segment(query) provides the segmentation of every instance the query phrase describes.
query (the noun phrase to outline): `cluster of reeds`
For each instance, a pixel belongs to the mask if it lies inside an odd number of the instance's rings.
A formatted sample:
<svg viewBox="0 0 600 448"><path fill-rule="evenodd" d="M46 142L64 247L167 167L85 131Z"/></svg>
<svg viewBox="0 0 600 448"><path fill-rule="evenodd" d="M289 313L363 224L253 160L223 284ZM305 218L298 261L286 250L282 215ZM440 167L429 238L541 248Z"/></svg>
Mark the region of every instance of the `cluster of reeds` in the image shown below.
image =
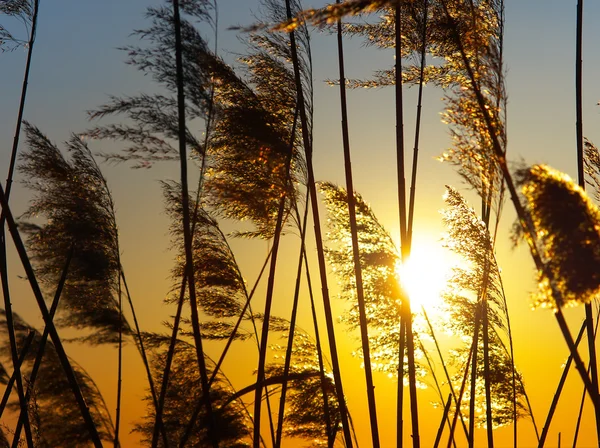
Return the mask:
<svg viewBox="0 0 600 448"><path fill-rule="evenodd" d="M69 139L63 152L23 116L40 0L8 0L0 3L0 12L29 24L28 56L7 181L0 188L0 268L3 297L1 355L13 365L0 371L6 390L0 408L19 416L14 430L0 432L2 446L120 445L123 344L134 342L146 368L147 411L134 428L149 446L282 446L294 437L314 446L352 446L358 442L343 387L337 340L341 334L330 302L328 269L334 269L349 307L340 324L360 333L359 355L364 365L371 445L375 447L393 445L380 437L373 371L380 370L397 379L397 446L422 446L419 417L425 413L416 389L433 383L444 411L433 446L455 446L462 440L475 447L475 427L486 427L487 446L494 447L494 428L513 425L513 446L518 446L517 420L529 416L542 447L569 368L574 363L596 410L596 424L600 429L600 402L595 354L595 323L591 305L600 290L600 212L584 192L585 176L599 195L600 155L593 144L583 139L581 105L581 45L582 1L578 2L577 79L577 150L579 185L543 164L511 173L507 167L506 108L503 57L504 9L503 0L348 0L315 10L304 10L298 0L261 0L263 19L244 33L247 47L238 67L219 57L217 42L218 0L169 0L146 11L150 27L135 32L143 44L124 48L130 65L153 77L165 93L115 97L88 114L94 120L113 118ZM148 168L157 163L178 162L181 178L162 182L176 260L171 275L173 285L166 301L177 309L162 333L142 332L121 260L117 219L110 189L87 143L89 139L124 141L124 151L102 157ZM443 244L466 262L455 268L442 294L447 321L435 328L425 308L413 308L398 267L410 259L415 216L423 95L426 82L442 88L453 147L442 154L480 199L481 210L476 212L456 189L447 186L443 219L448 231ZM508 306L495 248L506 191L517 213L515 236L526 239L538 272L539 303L552 307L571 354L540 436L521 375L516 367ZM395 97L399 248L362 197L354 191L346 87L394 87ZM336 35L339 76L329 82L339 87L346 186L316 181L313 163L313 84L310 26L330 27ZM92 378L67 355L57 328L76 330L75 341L116 346L118 355L115 422ZM346 80L343 43L346 36L363 36L371 45L395 50L396 65L367 80ZM45 322L41 332L23 321L12 309L6 248L9 236L13 241ZM281 238L299 239L291 316L273 315ZM230 241L241 237L268 241L269 250L253 288L248 288ZM234 344L257 351L257 365L248 367L249 385L235 390L221 367ZM12 215L9 198L18 157L20 170L34 198L22 217ZM412 158L404 141L404 86L418 86ZM586 303L586 320L574 341L561 310L564 305ZM301 286L307 286L312 328L306 332L297 325ZM313 227L320 287L312 284L306 241L308 228ZM0 25L0 48L9 50L24 43ZM461 342L445 355L437 339L442 328ZM266 279L264 310L251 305L263 275ZM377 12L379 20L342 23L347 16ZM251 223L227 235L220 225L225 220ZM577 347L587 330L589 370ZM207 355L207 340L223 342L217 359ZM319 201L327 208L329 233L323 234ZM408 400L412 419L408 433L402 418ZM17 156L22 123L27 143ZM132 324L124 316L123 298L129 304ZM215 32L212 43L204 34L211 26ZM327 335L318 331L323 316ZM9 400L14 387L18 399Z"/></svg>

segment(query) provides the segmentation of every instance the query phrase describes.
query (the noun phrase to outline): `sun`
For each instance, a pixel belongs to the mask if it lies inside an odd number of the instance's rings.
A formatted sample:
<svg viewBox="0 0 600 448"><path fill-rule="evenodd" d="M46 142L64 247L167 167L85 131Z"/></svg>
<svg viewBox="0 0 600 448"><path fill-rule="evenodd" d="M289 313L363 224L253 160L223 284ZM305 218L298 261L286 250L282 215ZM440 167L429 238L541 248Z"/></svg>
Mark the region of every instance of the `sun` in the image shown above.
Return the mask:
<svg viewBox="0 0 600 448"><path fill-rule="evenodd" d="M449 252L440 245L429 243L424 243L413 246L409 259L404 263L397 266L398 279L409 296L412 311L418 313L422 307L426 309L428 313L433 312L442 304L441 294L451 273L452 266L455 264Z"/></svg>

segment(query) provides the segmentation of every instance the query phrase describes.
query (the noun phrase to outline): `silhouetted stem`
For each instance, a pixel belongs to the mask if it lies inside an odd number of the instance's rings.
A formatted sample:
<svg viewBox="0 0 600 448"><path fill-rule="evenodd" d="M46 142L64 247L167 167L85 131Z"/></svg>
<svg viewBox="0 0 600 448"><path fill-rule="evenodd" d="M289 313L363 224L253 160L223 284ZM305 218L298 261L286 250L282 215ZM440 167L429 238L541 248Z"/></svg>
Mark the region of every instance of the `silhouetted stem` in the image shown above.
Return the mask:
<svg viewBox="0 0 600 448"><path fill-rule="evenodd" d="M410 254L410 238L407 232L406 203L406 185L405 176L403 118L402 76L401 25L401 8L399 3L395 9L395 45L396 67L395 75L396 107L396 140L397 160L398 192L402 262L406 262ZM406 346L409 378L409 388L411 407L411 415L413 448L420 448L420 442L418 416L418 409L416 389L416 376L414 362L414 345L412 329L412 315L408 295L404 294L402 298L401 313L401 328L399 356L399 378L398 387L403 388L403 376L404 342ZM403 407L403 394L398 390L398 422L400 426L397 429L397 447L402 447L402 441L403 433L401 416ZM406 336L401 330L404 324Z"/></svg>
<svg viewBox="0 0 600 448"><path fill-rule="evenodd" d="M469 368L473 354L477 350L476 346L472 342L468 357L468 358L465 364L465 370L462 381L456 406L456 410L454 414L451 427L448 441L447 448L450 448L452 443L454 440L454 434L458 416L468 376L469 376ZM475 326L477 331L480 323L480 318L479 313L476 313L475 318Z"/></svg>
<svg viewBox="0 0 600 448"><path fill-rule="evenodd" d="M16 376L17 389L21 406L21 410L25 415L24 420L28 448L33 446L33 440L26 406L21 374L16 350L12 310L8 282L8 275L6 257L6 243L4 230L5 220L5 210L3 205L0 215L0 255L2 267L1 277L5 308L7 319L7 328L9 336L13 366L15 370ZM33 7L32 23L29 37L27 57L21 92L20 101L14 135L6 183L5 199L8 204L10 195L17 154L27 92L30 69L37 28L37 24L39 8L39 0L33 0Z"/></svg>
<svg viewBox="0 0 600 448"><path fill-rule="evenodd" d="M118 297L119 322L118 339L118 346L117 391L115 423L114 444L114 448L119 448L119 435L121 412L122 382L122 366L123 344L123 328L122 297L121 276L119 271L118 284L118 289L117 293Z"/></svg>
<svg viewBox="0 0 600 448"><path fill-rule="evenodd" d="M304 249L304 245L306 233L306 225L308 213L308 207L306 207L303 224L298 221L301 234L301 240L299 257L295 285L294 296L291 313L286 351L284 365L284 373L283 371L284 380L281 387L280 400L278 411L277 427L275 445L277 448L281 446L286 395L288 383L287 378L289 373L291 362L295 329L297 314L300 288L302 273ZM294 128L296 124L296 120L294 120Z"/></svg>
<svg viewBox="0 0 600 448"><path fill-rule="evenodd" d="M573 448L575 448L577 445L578 436L583 412L586 394L586 391L584 387L580 403L580 406L577 419L576 428L574 434L573 444ZM598 327L598 319L597 321L595 330L593 333L592 337L595 339ZM586 328L589 328L589 320L586 316ZM591 369L591 364L588 368L588 375ZM597 442L600 443L600 440ZM591 304L590 307L591 309Z"/></svg>
<svg viewBox="0 0 600 448"><path fill-rule="evenodd" d="M548 434L549 428L561 394L568 375L573 358L571 354L570 354L566 362L554 396L539 439L538 448L543 448ZM574 345L578 346L586 329L587 322L584 320Z"/></svg>
<svg viewBox="0 0 600 448"><path fill-rule="evenodd" d="M491 388L490 368L489 353L489 329L488 302L487 298L482 303L484 315L483 316L483 332L484 354L484 367L485 387L486 409L486 425L488 445L489 448L493 448L494 444L493 433L493 421L492 417Z"/></svg>
<svg viewBox="0 0 600 448"><path fill-rule="evenodd" d="M426 62L428 6L428 0L423 0L423 5L424 9L423 16L423 23L421 47L421 56L417 108L416 112L415 135L413 154L411 180L409 201L407 231L409 246L412 246L412 235L416 189L417 170L419 149L422 108L422 101L424 82L424 71Z"/></svg>
<svg viewBox="0 0 600 448"><path fill-rule="evenodd" d="M329 408L329 404L326 387L326 379L324 365L324 359L321 346L319 329L313 292L308 260L306 252L306 247L304 247L303 252L309 295L311 306L311 310L314 330L315 332L315 342L317 350L321 387L323 398L323 404L326 428L328 436L328 448L332 448L336 438L337 428L332 427L331 414ZM358 445L352 424L351 416L348 412L349 423L351 424L356 444Z"/></svg>
<svg viewBox="0 0 600 448"><path fill-rule="evenodd" d="M430 320L424 306L422 306L422 312L425 318L429 328L429 332L434 342L441 363L444 370L445 376L451 391L451 394L455 403L457 406L457 410L464 430L465 436L468 440L469 434L462 413L459 406L458 407L458 402L450 376L437 339Z"/></svg>
<svg viewBox="0 0 600 448"><path fill-rule="evenodd" d="M431 374L434 380L435 385L438 393L441 404L444 404L444 397L442 393L441 387L439 382L432 362L420 339L419 340L419 344L422 351L427 362L428 367ZM451 423L447 415L449 415L445 411L445 419L447 424L450 429ZM449 397L451 400L452 396L452 392ZM442 420L442 428L444 423L444 420ZM439 434L441 438L441 433L439 433ZM456 444L453 445L456 447Z"/></svg>
<svg viewBox="0 0 600 448"><path fill-rule="evenodd" d="M469 408L469 433L468 444L469 448L474 448L475 411L476 389L477 370L479 335L480 323L484 318L483 316L482 303L480 302L476 304L476 318L472 344L473 350L471 361L470 399Z"/></svg>
<svg viewBox="0 0 600 448"><path fill-rule="evenodd" d="M435 441L433 447L434 448L438 448L443 433L443 429L448 418L448 415L450 407L452 400L452 394L449 394L447 401L444 408L442 419L438 428Z"/></svg>
<svg viewBox="0 0 600 448"><path fill-rule="evenodd" d="M188 280L189 298L191 313L191 321L202 389L209 423L208 436L214 448L219 446L208 386L208 378L204 356L200 327L194 276L194 270L192 248L192 240L190 230L189 201L187 175L186 126L183 69L181 26L179 7L179 0L173 0L173 16L175 36L175 47L178 117L179 149L182 195L184 244L186 258L185 269Z"/></svg>
<svg viewBox="0 0 600 448"><path fill-rule="evenodd" d="M582 94L583 80L582 54L583 36L583 0L577 0L576 50L575 78L576 96L576 137L578 177L578 185L585 190L584 155L583 116ZM594 330L593 313L591 304L586 303L585 307L588 347L592 385L597 396L599 387L598 380L598 374ZM596 428L599 446L600 446L600 406L595 406Z"/></svg>
<svg viewBox="0 0 600 448"><path fill-rule="evenodd" d="M342 31L341 20L337 21L337 39L338 47L340 98L342 122L342 134L345 172L349 217L356 289L359 314L360 331L366 381L366 390L368 402L372 446L376 448L380 447L375 397L369 343L368 331L362 275L360 251L358 244L358 231L357 227L353 181L350 150L346 93ZM340 4L340 0L335 2Z"/></svg>
<svg viewBox="0 0 600 448"><path fill-rule="evenodd" d="M296 45L295 34L293 31L289 33L292 59L296 86L297 99L302 127L302 137L306 154L306 160L310 198L314 223L315 238L321 283L331 359L335 386L346 446L350 448L353 446L344 395L334 330L334 324L329 294L323 243L322 237L314 172L312 157L313 153L312 143L309 132L304 100L304 96ZM292 19L290 0L286 0L286 14L288 19Z"/></svg>
<svg viewBox="0 0 600 448"><path fill-rule="evenodd" d="M40 0L33 0L34 9L33 10L32 22L29 39L27 57L21 92L20 101L11 154L11 158L9 164L9 169L7 177L5 195L6 193L7 201L10 195L18 148L26 98L28 88L28 84L31 62L37 29L37 25ZM4 221L2 218L0 226L4 226Z"/></svg>
<svg viewBox="0 0 600 448"><path fill-rule="evenodd" d="M221 409L227 406L234 401L249 393L255 391L257 387L265 388L265 387L270 385L281 384L284 379L284 375L276 375L268 378L264 378L260 385L257 383L253 383L237 391L226 400L221 407ZM317 372L300 372L289 374L287 380L302 380L314 377L320 374Z"/></svg>
<svg viewBox="0 0 600 448"><path fill-rule="evenodd" d="M284 192L281 196L274 233L270 264L270 270L267 285L267 289L261 336L259 350L259 357L257 373L257 386L255 390L254 413L254 435L253 442L254 448L259 448L260 436L261 407L262 403L262 382L265 376L265 369L270 316L271 312L278 252L281 233L284 221L285 207L287 196L285 192L288 187L293 188L291 184L290 168L292 159L297 117L297 113L295 113L290 140L290 144L285 167L286 179ZM275 446L277 440L273 429L272 423L271 428L273 443ZM293 339L293 329L290 327L291 336ZM297 112L299 105L296 105ZM269 415L272 415L269 410Z"/></svg>

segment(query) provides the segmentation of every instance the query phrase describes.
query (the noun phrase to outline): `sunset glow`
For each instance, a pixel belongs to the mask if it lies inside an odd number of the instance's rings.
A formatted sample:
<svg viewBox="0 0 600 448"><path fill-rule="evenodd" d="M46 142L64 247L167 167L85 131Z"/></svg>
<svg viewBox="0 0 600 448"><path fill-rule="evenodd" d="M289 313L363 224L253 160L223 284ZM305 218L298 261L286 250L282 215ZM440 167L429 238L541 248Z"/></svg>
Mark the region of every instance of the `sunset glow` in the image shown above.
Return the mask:
<svg viewBox="0 0 600 448"><path fill-rule="evenodd" d="M446 281L451 272L452 262L448 253L438 245L427 243L414 248L410 257L406 263L397 265L398 276L402 285L408 293L411 303L411 307L414 312L418 313L423 306L429 313L434 312L438 309L442 302L440 295L446 284Z"/></svg>

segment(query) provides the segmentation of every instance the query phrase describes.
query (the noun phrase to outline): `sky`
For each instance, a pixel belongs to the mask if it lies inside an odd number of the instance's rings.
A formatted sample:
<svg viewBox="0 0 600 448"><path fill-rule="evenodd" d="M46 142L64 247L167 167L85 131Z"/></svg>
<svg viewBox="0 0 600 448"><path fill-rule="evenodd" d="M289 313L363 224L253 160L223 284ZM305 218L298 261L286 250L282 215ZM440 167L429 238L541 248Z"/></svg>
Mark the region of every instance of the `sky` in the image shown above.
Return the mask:
<svg viewBox="0 0 600 448"><path fill-rule="evenodd" d="M132 95L155 90L152 80L124 63L125 55L118 47L137 43L131 32L145 26L144 9L160 2L143 0L88 2L42 0L25 117L58 143L68 139L71 132L80 132L92 126L85 113L107 101L109 95ZM506 1L505 57L508 98L508 150L510 162L545 163L576 176L575 147L574 54L576 1L551 0ZM164 212L158 179L178 177L178 165L160 165L148 170L132 170L124 165L102 165L116 201L124 264L143 330L159 331L172 310L161 303L170 286L168 276L174 254L169 252L168 219ZM525 247L511 248L508 232L515 218L511 203L506 202L497 251L505 282L516 347L516 363L522 372L540 430L568 353L551 311L532 309L529 293L535 289L533 265ZM393 236L398 234L395 161L394 98L392 89L349 91L349 122L355 186ZM425 93L415 228L415 248L436 246L443 231L439 210L444 206L442 198L447 184L461 189L473 203L477 203L451 167L434 160L451 145L447 127L440 120L443 92L427 85ZM315 97L315 178L344 184L338 91L323 81L337 76L335 36L316 30L313 34ZM600 86L597 82L600 62L595 46L600 40L600 28L594 20L600 17L600 4L591 1L585 4L584 43L584 134L593 141L600 142ZM19 48L13 52L0 54L0 170L7 168L26 52ZM340 331L343 377L361 446L369 446L364 382L359 359L350 355L359 345L357 336ZM231 63L244 48L232 26L252 24L258 11L257 0L219 0L219 45L221 56ZM94 376L106 397L110 409L114 410L116 351L109 347L86 348L70 343L68 352ZM393 66L393 52L366 48L359 39L345 41L347 78L367 78L373 71ZM572 373L551 429L548 446L555 446L560 431L564 442L571 440L583 385ZM141 414L140 399L143 393L142 370L135 350L129 346L126 358L124 429L129 432L133 420ZM393 410L396 381L375 373L383 447L395 441ZM231 242L246 278L251 285L262 263L254 255L267 253L267 242ZM16 311L32 322L40 322L38 311L22 280L16 278L23 273L13 253L11 257L11 277L18 293L13 302ZM442 411L428 405L434 398L429 390L421 392L421 418L424 446L430 445ZM248 383L256 359L246 353L238 353L223 367L232 369L241 362L248 366L243 374L231 374L236 387ZM407 89L405 107L407 142L412 142L416 89ZM595 440L589 401L580 433L580 446L587 446ZM16 184L11 203L17 216L27 208L28 192ZM520 446L535 446L532 426L524 419L520 424ZM293 279L293 273L280 270L276 292L290 296L286 287ZM291 260L298 244L292 236L284 238L283 255ZM575 334L584 310L580 307L566 311ZM511 430L497 430L498 446L509 446ZM290 302L282 299L275 304L274 314L288 315ZM119 149L115 144L92 143L93 151L108 152ZM304 7L325 6L323 0L306 0ZM137 436L124 434L124 446L133 446ZM301 325L308 322L308 307L301 309ZM344 305L336 300L334 313L341 314ZM332 291L337 292L335 276L330 275ZM213 357L219 347L208 345ZM484 444L484 431L475 436Z"/></svg>

